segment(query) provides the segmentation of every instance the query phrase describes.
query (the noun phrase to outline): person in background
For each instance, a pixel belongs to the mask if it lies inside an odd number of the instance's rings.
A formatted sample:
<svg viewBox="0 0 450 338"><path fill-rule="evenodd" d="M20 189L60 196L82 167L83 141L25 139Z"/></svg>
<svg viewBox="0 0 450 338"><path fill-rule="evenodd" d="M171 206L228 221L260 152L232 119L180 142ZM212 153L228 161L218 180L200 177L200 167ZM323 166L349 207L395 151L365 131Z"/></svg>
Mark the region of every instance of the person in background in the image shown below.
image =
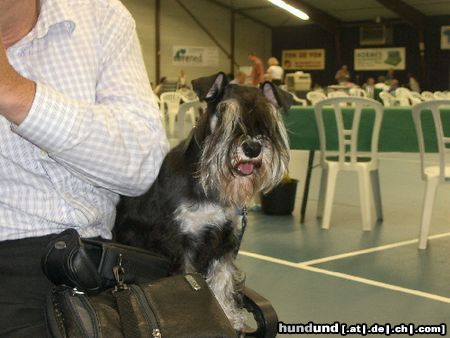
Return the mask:
<svg viewBox="0 0 450 338"><path fill-rule="evenodd" d="M373 99L375 96L375 80L373 77L369 77L366 81L362 86L362 90L363 88L366 92L368 97Z"/></svg>
<svg viewBox="0 0 450 338"><path fill-rule="evenodd" d="M168 150L168 144L156 104L153 99L133 18L119 0L87 0L74 2L70 0L0 0L0 266L0 337L16 338L35 337L48 337L45 322L45 302L52 285L42 272L40 261L47 245L58 233L70 228L76 229L81 237L111 238L119 195L136 196L146 192L157 176L164 157Z"/></svg>
<svg viewBox="0 0 450 338"><path fill-rule="evenodd" d="M336 73L335 78L338 84L340 84L350 82L351 77L347 65L342 65L342 66Z"/></svg>
<svg viewBox="0 0 450 338"><path fill-rule="evenodd" d="M386 84L390 85L391 83L395 78L395 70L393 68L389 68L385 76L385 80Z"/></svg>
<svg viewBox="0 0 450 338"><path fill-rule="evenodd" d="M399 81L395 78L391 80L390 86L388 90L388 94L389 93L393 95L395 95L395 92L398 87L399 89Z"/></svg>
<svg viewBox="0 0 450 338"><path fill-rule="evenodd" d="M412 73L408 73L408 86L410 90L416 92L420 93L420 90L421 92L420 86L417 80Z"/></svg>
<svg viewBox="0 0 450 338"><path fill-rule="evenodd" d="M158 96L161 94L162 87L167 80L167 77L163 76L164 77L161 77L158 83L154 89L154 94Z"/></svg>
<svg viewBox="0 0 450 338"><path fill-rule="evenodd" d="M234 79L230 81L230 84L233 84L246 85L247 76L244 72L240 71L239 71L234 78Z"/></svg>
<svg viewBox="0 0 450 338"><path fill-rule="evenodd" d="M179 88L183 88L187 87L186 82L186 76L184 70L181 70L179 75L178 78L178 90Z"/></svg>
<svg viewBox="0 0 450 338"><path fill-rule="evenodd" d="M252 65L252 70L249 77L250 77L251 83L252 85L257 86L264 80L264 67L262 62L260 58L256 56L253 52L252 52L248 54L248 60L251 61Z"/></svg>
<svg viewBox="0 0 450 338"><path fill-rule="evenodd" d="M278 60L274 57L270 57L267 62L269 66L266 72L266 74L270 74L270 81L276 85L278 86L282 84L283 83L284 73L284 69L280 66Z"/></svg>

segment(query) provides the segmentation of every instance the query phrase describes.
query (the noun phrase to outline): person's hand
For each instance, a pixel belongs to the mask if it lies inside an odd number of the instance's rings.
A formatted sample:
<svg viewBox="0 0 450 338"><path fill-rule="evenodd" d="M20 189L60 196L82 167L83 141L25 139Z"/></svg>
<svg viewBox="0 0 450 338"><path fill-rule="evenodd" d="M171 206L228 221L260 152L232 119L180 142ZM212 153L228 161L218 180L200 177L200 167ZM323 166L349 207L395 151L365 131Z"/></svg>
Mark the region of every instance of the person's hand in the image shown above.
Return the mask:
<svg viewBox="0 0 450 338"><path fill-rule="evenodd" d="M16 72L14 68L9 63L4 45L0 42L0 114L10 121L18 125L25 119L32 104L36 90L34 82L25 78Z"/></svg>

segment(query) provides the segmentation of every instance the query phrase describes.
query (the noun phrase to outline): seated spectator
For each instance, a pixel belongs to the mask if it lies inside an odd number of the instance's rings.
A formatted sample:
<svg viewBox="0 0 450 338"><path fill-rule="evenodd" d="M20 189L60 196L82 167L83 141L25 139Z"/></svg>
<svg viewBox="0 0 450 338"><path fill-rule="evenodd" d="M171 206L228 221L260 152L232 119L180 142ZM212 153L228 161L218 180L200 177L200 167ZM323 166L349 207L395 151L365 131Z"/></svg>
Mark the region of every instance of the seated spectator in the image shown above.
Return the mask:
<svg viewBox="0 0 450 338"><path fill-rule="evenodd" d="M240 71L236 74L236 75L233 80L230 81L230 84L233 84L246 85L246 82L247 76L244 72Z"/></svg>
<svg viewBox="0 0 450 338"><path fill-rule="evenodd" d="M266 72L267 76L267 78L271 78L267 81L270 81L276 85L278 86L282 84L283 83L284 73L284 69L280 66L278 60L274 57L270 57L267 62L269 66Z"/></svg>
<svg viewBox="0 0 450 338"><path fill-rule="evenodd" d="M390 94L395 95L395 92L398 87L399 89L399 81L396 79L392 79L388 91Z"/></svg>
<svg viewBox="0 0 450 338"><path fill-rule="evenodd" d="M362 90L363 88L366 92L368 97L370 98L374 98L375 96L375 80L373 77L369 77L366 82L362 85Z"/></svg>
<svg viewBox="0 0 450 338"><path fill-rule="evenodd" d="M339 85L340 84L350 82L350 77L351 79L350 73L348 69L347 65L342 65L342 66L337 72L335 76L335 78Z"/></svg>

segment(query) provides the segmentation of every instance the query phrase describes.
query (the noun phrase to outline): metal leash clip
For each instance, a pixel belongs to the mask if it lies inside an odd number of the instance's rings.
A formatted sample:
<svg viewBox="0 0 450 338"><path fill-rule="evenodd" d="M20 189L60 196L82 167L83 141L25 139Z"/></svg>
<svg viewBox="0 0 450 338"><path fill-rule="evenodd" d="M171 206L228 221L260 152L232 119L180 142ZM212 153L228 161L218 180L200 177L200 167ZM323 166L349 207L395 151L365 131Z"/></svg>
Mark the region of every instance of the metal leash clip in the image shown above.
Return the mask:
<svg viewBox="0 0 450 338"><path fill-rule="evenodd" d="M125 270L123 266L122 265L122 254L119 254L118 259L117 265L113 267L113 273L116 281L116 285L113 290L112 292L115 293L115 292L124 290L128 289L128 287L124 281L125 277Z"/></svg>

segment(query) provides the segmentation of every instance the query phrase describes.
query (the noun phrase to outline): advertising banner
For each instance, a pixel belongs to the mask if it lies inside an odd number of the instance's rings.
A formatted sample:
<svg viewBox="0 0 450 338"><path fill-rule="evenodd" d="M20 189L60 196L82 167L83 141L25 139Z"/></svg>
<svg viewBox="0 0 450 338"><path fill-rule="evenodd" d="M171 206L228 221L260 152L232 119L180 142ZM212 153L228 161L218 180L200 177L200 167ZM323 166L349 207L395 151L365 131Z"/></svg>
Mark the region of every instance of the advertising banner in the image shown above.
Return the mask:
<svg viewBox="0 0 450 338"><path fill-rule="evenodd" d="M219 62L219 53L217 47L204 47L182 46L173 46L172 64L180 66L194 66L203 67L214 66L218 66Z"/></svg>
<svg viewBox="0 0 450 338"><path fill-rule="evenodd" d="M450 49L450 26L442 26L441 29L441 49Z"/></svg>
<svg viewBox="0 0 450 338"><path fill-rule="evenodd" d="M392 69L405 70L406 66L406 52L404 47L394 47L390 48L363 48L354 50L354 70L358 71L367 70L385 70Z"/></svg>
<svg viewBox="0 0 450 338"><path fill-rule="evenodd" d="M282 62L281 66L286 70L325 70L325 49L297 49L295 50L282 50Z"/></svg>

